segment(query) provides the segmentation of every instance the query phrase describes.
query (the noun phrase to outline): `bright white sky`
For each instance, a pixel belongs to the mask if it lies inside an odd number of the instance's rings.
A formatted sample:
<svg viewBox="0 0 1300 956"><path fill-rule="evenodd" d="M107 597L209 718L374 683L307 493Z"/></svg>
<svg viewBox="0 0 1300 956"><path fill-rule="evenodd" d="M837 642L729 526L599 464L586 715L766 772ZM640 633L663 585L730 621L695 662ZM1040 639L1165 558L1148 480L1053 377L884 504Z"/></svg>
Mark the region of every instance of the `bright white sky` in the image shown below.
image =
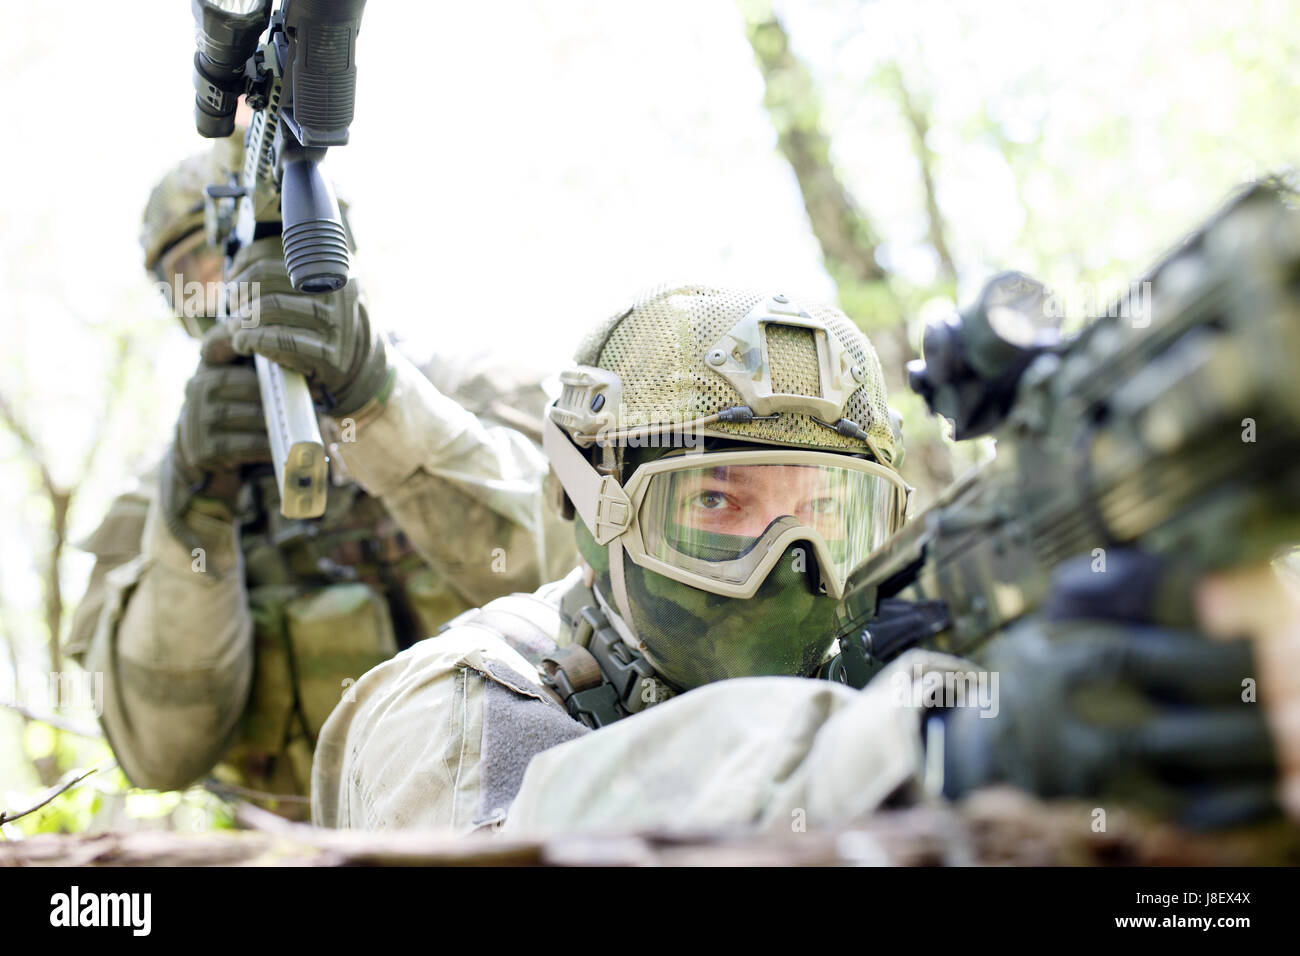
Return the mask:
<svg viewBox="0 0 1300 956"><path fill-rule="evenodd" d="M363 274L373 290L377 313L423 349L473 350L488 348L552 365L567 358L584 329L643 286L677 276L721 282L783 282L827 296L831 293L790 172L779 156L737 7L729 0L661 3L420 4L421 15L407 21L408 5L374 3L363 24L355 141L332 158L336 177L355 201Z"/></svg>
<svg viewBox="0 0 1300 956"><path fill-rule="evenodd" d="M737 7L729 0L670 0L653 6L599 3L395 3L377 0L366 9L358 53L359 79L352 143L330 154L332 175L353 202L361 255L358 265L378 318L421 349L457 353L491 349L550 365L567 357L585 325L599 319L640 287L674 275L722 281L781 281L816 294L831 295L790 174L777 154ZM177 0L135 0L128 6L85 1L18 7L19 26L3 40L11 90L31 90L31 97L9 97L7 125L30 131L22 151L6 151L6 189L0 208L11 241L34 229L54 248L79 249L78 282L113 293L142 280L136 236L140 212L151 185L170 164L204 146L191 121L192 21L188 3ZM95 73L83 65L108 60L115 68Z"/></svg>

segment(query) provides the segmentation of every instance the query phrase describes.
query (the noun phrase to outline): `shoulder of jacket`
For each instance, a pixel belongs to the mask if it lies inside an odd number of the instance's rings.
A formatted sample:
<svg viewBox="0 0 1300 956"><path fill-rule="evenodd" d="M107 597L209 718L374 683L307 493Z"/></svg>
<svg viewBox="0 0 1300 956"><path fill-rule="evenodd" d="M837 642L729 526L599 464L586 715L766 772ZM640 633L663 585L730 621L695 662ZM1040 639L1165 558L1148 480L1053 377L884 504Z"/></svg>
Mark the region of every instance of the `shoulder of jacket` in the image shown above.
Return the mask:
<svg viewBox="0 0 1300 956"><path fill-rule="evenodd" d="M535 592L520 592L499 597L480 607L465 612L445 624L434 640L440 640L451 631L466 628L489 632L499 637L526 659L534 669L544 655L554 649L564 627L564 616L560 605L563 596L581 576L581 571L577 568L566 577L544 585Z"/></svg>
<svg viewBox="0 0 1300 956"><path fill-rule="evenodd" d="M77 545L80 549L102 558L116 558L124 560L140 553L146 520L153 495L153 485L141 485L119 495L113 500L98 527Z"/></svg>

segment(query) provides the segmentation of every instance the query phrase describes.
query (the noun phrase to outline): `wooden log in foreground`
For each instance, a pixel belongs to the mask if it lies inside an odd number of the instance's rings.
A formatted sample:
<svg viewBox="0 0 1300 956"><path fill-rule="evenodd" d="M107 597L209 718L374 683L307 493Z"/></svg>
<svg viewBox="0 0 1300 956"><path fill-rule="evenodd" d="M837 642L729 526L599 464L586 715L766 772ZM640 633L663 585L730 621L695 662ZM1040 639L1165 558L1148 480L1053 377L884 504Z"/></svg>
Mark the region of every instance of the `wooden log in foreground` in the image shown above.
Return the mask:
<svg viewBox="0 0 1300 956"><path fill-rule="evenodd" d="M1230 833L1192 834L1120 809L1108 814L1105 833L1094 831L1094 808L1076 803L1044 803L1013 790L1001 789L978 793L958 807L928 806L879 813L851 829L760 836L750 833L649 833L589 836L563 835L529 839L485 833L459 837L432 832L369 833L333 831L285 822L263 811L242 807L238 819L251 829L190 834L166 831L113 832L89 835L46 835L0 844L0 866L339 866L424 865L475 866L691 865L734 866L903 865L1269 865L1300 863L1300 827L1284 823Z"/></svg>

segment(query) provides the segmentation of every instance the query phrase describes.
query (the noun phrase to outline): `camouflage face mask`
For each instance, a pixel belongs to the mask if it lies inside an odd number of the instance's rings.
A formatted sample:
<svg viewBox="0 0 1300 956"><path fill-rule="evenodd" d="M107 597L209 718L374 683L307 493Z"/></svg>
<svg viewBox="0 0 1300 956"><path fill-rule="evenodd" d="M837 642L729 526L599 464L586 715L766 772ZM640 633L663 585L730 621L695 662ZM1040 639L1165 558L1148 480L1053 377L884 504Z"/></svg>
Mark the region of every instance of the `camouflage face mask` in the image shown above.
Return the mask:
<svg viewBox="0 0 1300 956"><path fill-rule="evenodd" d="M625 557L625 576L632 621L628 622L644 645L644 652L663 678L683 691L726 678L763 675L808 676L815 670L832 643L835 600L818 592L811 550L799 542L789 547L751 598L735 598L709 593L641 568ZM610 594L607 550L595 544L585 526L577 522L579 548L596 572L596 585L604 595Z"/></svg>

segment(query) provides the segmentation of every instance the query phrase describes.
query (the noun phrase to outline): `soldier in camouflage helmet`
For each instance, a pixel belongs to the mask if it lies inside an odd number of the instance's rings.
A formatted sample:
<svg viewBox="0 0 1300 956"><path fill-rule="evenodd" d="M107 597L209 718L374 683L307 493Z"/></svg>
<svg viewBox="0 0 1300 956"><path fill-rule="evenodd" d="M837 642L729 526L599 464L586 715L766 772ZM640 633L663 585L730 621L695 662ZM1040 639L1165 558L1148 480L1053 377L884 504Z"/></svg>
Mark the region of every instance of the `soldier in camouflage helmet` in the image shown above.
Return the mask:
<svg viewBox="0 0 1300 956"><path fill-rule="evenodd" d="M909 492L896 471L902 444L885 399L880 366L867 339L839 311L771 293L680 286L657 289L599 326L582 345L544 424L544 447L560 489L559 504L573 519L582 564L567 576L530 594L502 597L453 621L436 642L424 642L371 670L336 708L321 731L313 773L312 808L316 823L351 828L439 827L461 832L486 827L533 834L559 830L756 828L777 831L844 824L881 806L1010 779L1045 793L1096 793L1167 756L1167 746L1135 754L1125 742L1160 739L1161 710L1149 710L1150 726L1115 728L1061 705L1062 682L1122 680L1154 703L1176 689L1189 725L1205 729L1202 772L1180 779L1197 797L1158 807L1194 809L1200 822L1229 822L1260 806L1253 798L1271 783L1262 721L1222 715L1204 686L1206 673L1237 674L1206 642L1128 624L1109 628L1105 653L1095 662L1057 622L1033 631L1039 643L1010 642L1006 659L1018 691L999 721L997 690L978 709L960 707L951 749L942 744L952 710L929 702L934 689L971 680L971 663L918 648L904 653L860 690L814 677L833 650L830 617L849 570L900 527ZM241 344L287 360L289 353L270 348L278 320L264 311L262 331ZM1157 669L1115 651L1138 645L1171 666ZM1237 790L1249 766L1249 801ZM354 470L373 467L348 451ZM1116 659L1145 665L1115 669Z"/></svg>
<svg viewBox="0 0 1300 956"><path fill-rule="evenodd" d="M688 287L646 296L630 312L597 329L577 353L578 368L561 376L566 395L552 412L545 448L576 516L577 541L611 621L672 689L683 690L728 677L762 674L810 675L828 650L831 616L847 573L902 524L908 490L895 470L902 447L886 405L879 362L867 339L836 309L791 304L782 296ZM658 337L690 343L683 349L653 349ZM700 649L701 634L708 634L708 652Z"/></svg>
<svg viewBox="0 0 1300 956"><path fill-rule="evenodd" d="M461 830L501 823L508 829L771 822L786 827L795 808L861 812L918 778L918 719L891 705L886 684L864 693L813 677L833 650L830 618L849 570L902 524L910 491L896 472L902 440L887 406L879 362L868 340L840 311L765 292L681 285L653 290L597 328L583 344L543 427L561 509L574 518L581 567L533 594L505 597L460 617L434 642L413 648L368 673L322 728L313 778L313 816L324 825L361 828L435 826ZM955 660L918 651L909 658L929 672ZM864 719L875 728L869 739L835 750ZM263 311L263 330L277 324Z"/></svg>
<svg viewBox="0 0 1300 956"><path fill-rule="evenodd" d="M370 475L370 495L349 478L335 452L326 513L319 520L291 521L280 516L255 372L212 311L175 300L175 290L221 280L222 256L205 241L202 188L236 169L242 149L238 135L175 167L155 188L146 207L141 238L146 265L193 337L201 338L201 362L190 382L174 440L158 471L114 502L102 525L84 546L98 558L68 640L68 652L105 677L104 729L128 778L138 786L165 789L187 786L213 771L223 781L289 798L274 805L282 812L303 817L315 735L334 704L368 668L437 630L448 618L500 595L534 588L572 563L570 536L557 534L540 501L545 464L540 448L540 414L546 398L537 378L515 369L481 374L457 367L475 402L487 412L481 420L444 394L371 330L356 284L310 306L328 324L343 311L360 316L366 329L351 342L349 360L366 374L336 394L335 419L322 420L323 434L345 445L351 440L387 463L382 475ZM421 441L398 449L381 413L356 414L381 388L392 394L418 394L432 413ZM247 251L240 268L262 269L279 258L278 242L270 239ZM408 539L385 506L392 494L397 508L419 514L417 535ZM290 291L286 278L264 274L267 302ZM418 473L421 487L411 492L402 482ZM457 386L443 362L439 380ZM216 296L198 295L193 302L212 303Z"/></svg>

